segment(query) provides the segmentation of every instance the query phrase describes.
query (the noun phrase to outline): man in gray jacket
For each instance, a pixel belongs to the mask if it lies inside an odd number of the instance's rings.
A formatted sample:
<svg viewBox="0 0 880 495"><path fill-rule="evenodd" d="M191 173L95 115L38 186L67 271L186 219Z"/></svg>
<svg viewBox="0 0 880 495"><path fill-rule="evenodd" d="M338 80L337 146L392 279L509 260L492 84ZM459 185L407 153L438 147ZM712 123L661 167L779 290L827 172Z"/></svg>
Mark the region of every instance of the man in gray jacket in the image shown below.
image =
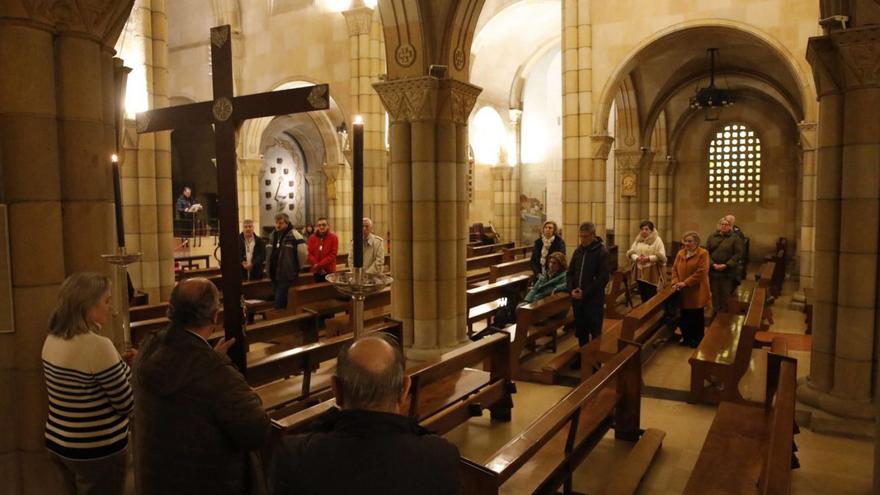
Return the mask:
<svg viewBox="0 0 880 495"><path fill-rule="evenodd" d="M260 400L226 355L226 350L235 341L221 342L213 349L206 339L214 332L219 316L219 292L211 282L201 277L180 282L172 291L168 312L171 322L169 329L146 338L133 368L133 379L135 402L135 460L136 490L139 495L197 494L253 494L265 481L253 473L261 471L252 452L263 448L269 440L271 426Z"/></svg>

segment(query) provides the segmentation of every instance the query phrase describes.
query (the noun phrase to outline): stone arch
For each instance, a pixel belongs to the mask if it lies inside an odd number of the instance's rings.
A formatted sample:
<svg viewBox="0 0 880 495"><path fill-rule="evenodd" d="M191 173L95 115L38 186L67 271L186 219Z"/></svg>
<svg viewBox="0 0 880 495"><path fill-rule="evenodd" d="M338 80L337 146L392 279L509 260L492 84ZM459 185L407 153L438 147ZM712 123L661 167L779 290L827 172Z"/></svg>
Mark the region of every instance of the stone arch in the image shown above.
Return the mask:
<svg viewBox="0 0 880 495"><path fill-rule="evenodd" d="M795 98L807 120L812 120L815 112L815 91L812 80L807 73L799 67L796 59L781 42L762 30L741 22L722 19L699 19L674 25L655 33L635 46L612 73L601 90L598 100L597 111L594 116L594 129L598 132L607 131L608 116L620 82L636 66L638 56L654 44L668 37L691 29L708 28L718 28L749 37L760 42L774 54L784 66L789 77L796 82L798 93Z"/></svg>

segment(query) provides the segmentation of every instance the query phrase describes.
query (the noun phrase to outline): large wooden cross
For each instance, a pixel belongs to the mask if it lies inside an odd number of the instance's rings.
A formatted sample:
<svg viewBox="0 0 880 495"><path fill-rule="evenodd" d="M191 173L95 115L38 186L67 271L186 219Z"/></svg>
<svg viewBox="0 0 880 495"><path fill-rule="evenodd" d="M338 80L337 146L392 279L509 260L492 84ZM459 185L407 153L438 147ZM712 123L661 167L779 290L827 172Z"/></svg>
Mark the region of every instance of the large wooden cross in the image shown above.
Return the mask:
<svg viewBox="0 0 880 495"><path fill-rule="evenodd" d="M249 119L327 109L329 105L329 88L327 84L237 97L233 97L233 85L230 25L211 28L211 45L214 101L209 101L148 111L137 114L137 132L142 133L177 129L213 123L217 165L221 260L225 336L227 340L235 337L236 341L228 355L242 372L246 372L246 343L243 329L242 292L242 281L238 240L238 203L236 177L237 161L235 147L236 131L243 121Z"/></svg>

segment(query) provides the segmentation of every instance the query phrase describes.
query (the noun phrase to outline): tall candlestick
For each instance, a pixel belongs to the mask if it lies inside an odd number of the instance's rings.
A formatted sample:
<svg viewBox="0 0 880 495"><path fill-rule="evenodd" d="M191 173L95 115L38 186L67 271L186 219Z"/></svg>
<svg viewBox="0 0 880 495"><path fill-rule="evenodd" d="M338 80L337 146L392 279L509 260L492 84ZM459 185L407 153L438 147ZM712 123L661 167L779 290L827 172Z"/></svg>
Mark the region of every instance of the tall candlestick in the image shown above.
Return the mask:
<svg viewBox="0 0 880 495"><path fill-rule="evenodd" d="M364 170L363 159L363 136L364 128L363 121L360 116L355 116L353 123L353 162L352 175L353 197L353 216L352 220L353 232L353 267L358 268L363 268L363 245L364 241L363 230L363 201L364 185L363 174Z"/></svg>
<svg viewBox="0 0 880 495"><path fill-rule="evenodd" d="M117 247L125 247L124 229L122 209L122 205L120 179L120 174L117 154L113 154L111 158L113 175L114 198L115 216L116 225Z"/></svg>

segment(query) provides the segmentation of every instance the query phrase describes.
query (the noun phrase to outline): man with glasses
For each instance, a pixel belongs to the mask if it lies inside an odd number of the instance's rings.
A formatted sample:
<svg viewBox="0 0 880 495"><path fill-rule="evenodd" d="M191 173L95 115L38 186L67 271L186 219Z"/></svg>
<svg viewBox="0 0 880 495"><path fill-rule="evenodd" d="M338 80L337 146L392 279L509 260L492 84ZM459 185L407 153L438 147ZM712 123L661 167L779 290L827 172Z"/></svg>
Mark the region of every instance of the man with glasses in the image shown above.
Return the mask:
<svg viewBox="0 0 880 495"><path fill-rule="evenodd" d="M327 218L322 217L317 220L315 233L310 236L307 242L308 250L308 262L310 265L310 270L313 275L316 283L325 281L327 274L336 272L336 259L338 251L338 238L330 229Z"/></svg>

